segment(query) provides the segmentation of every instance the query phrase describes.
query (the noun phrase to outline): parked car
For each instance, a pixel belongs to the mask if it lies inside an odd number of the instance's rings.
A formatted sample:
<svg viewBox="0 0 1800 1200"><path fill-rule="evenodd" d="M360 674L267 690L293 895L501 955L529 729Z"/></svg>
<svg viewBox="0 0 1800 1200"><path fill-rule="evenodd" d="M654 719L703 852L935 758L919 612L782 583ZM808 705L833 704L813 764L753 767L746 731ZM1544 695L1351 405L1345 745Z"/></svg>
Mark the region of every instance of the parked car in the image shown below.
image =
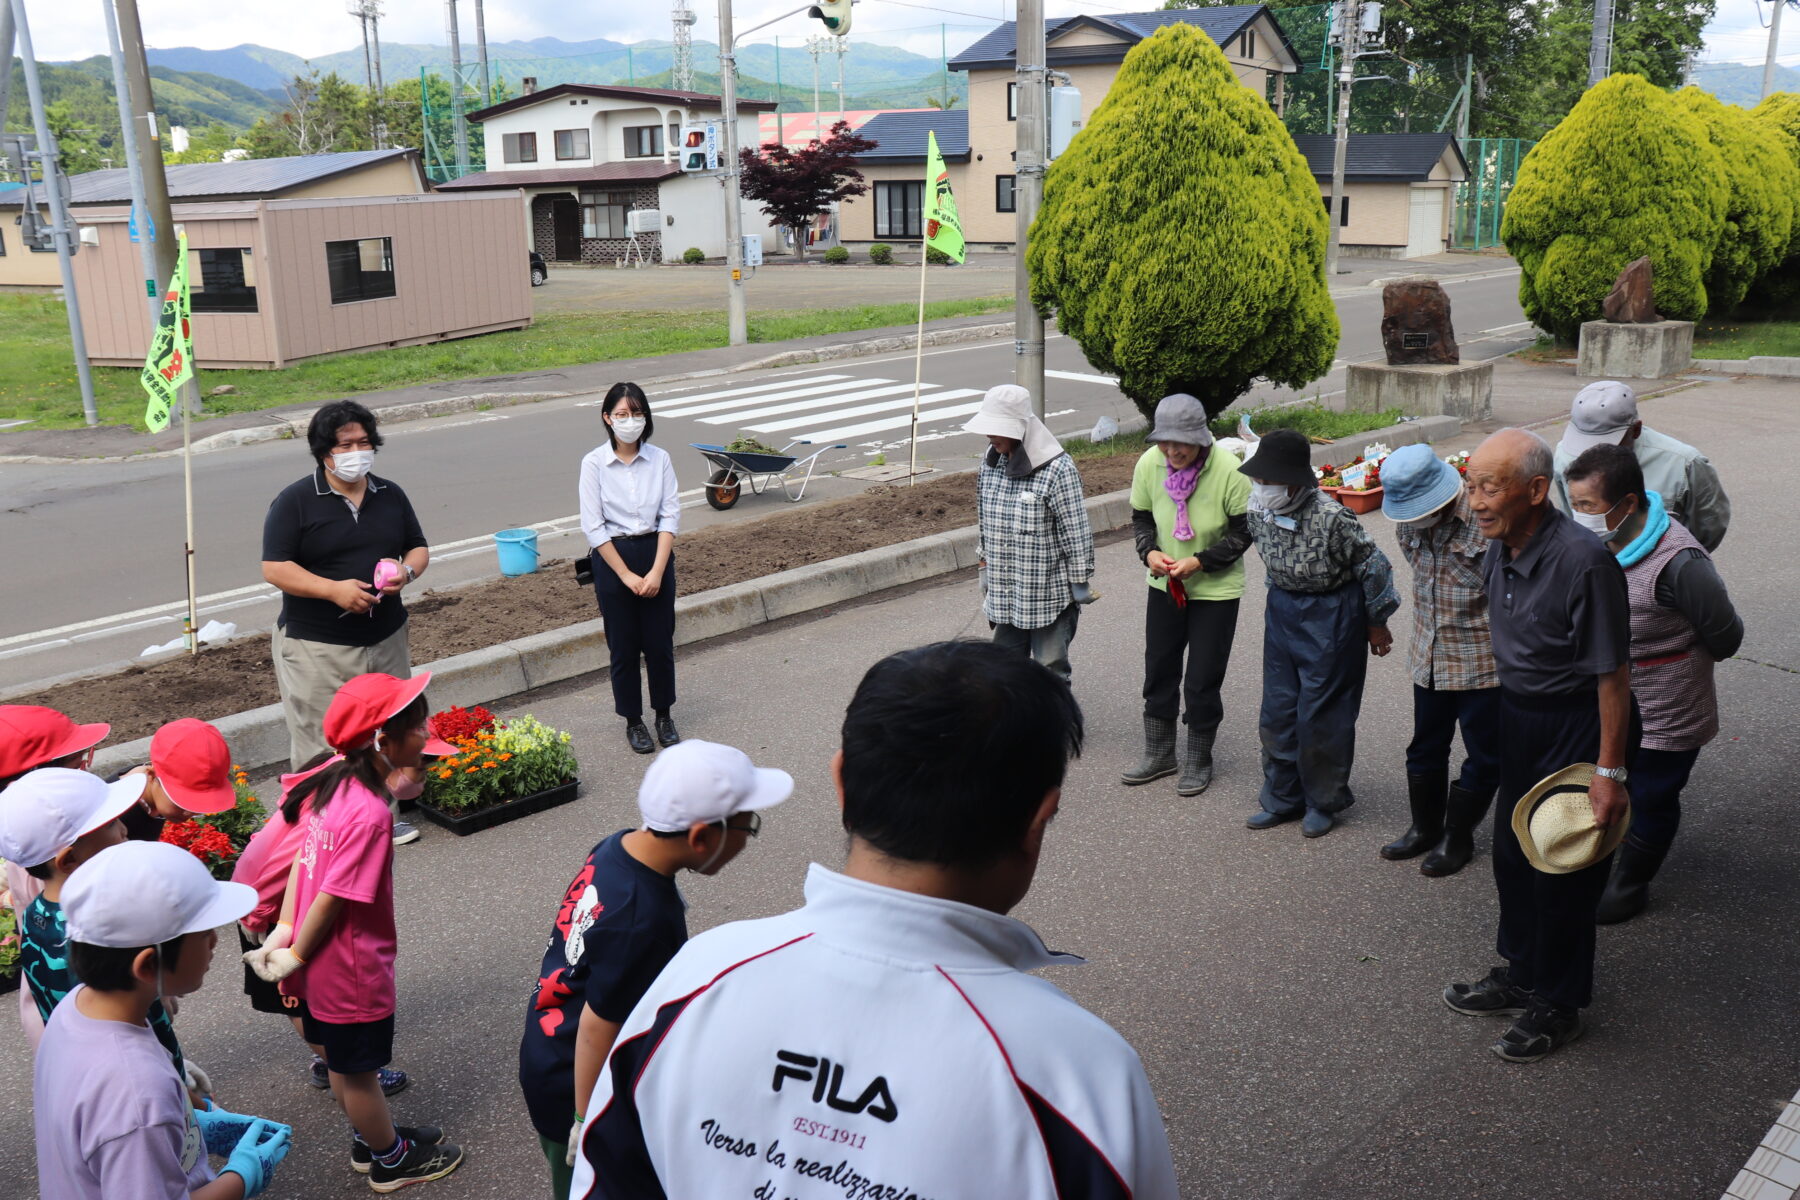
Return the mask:
<svg viewBox="0 0 1800 1200"><path fill-rule="evenodd" d="M547 282L547 265L540 252L530 251L529 258L530 282L533 287L541 286Z"/></svg>

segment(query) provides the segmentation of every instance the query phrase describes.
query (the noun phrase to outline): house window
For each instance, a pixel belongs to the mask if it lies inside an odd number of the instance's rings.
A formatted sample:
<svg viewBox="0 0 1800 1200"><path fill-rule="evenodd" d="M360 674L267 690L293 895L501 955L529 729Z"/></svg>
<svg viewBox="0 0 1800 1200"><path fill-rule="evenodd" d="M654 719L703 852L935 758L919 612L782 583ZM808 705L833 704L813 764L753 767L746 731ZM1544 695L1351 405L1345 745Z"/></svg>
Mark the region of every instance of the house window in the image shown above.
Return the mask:
<svg viewBox="0 0 1800 1200"><path fill-rule="evenodd" d="M1341 202L1341 207L1339 215L1340 228L1348 225L1350 209L1350 198L1347 194L1340 198ZM1328 193L1321 198L1329 218L1331 208L1331 198Z"/></svg>
<svg viewBox="0 0 1800 1200"><path fill-rule="evenodd" d="M624 157L631 158L660 157L664 150L664 129L660 126L640 126L624 128Z"/></svg>
<svg viewBox="0 0 1800 1200"><path fill-rule="evenodd" d="M189 252L189 275L192 312L258 312L257 292L253 260L249 249L234 248L230 249L198 249Z"/></svg>
<svg viewBox="0 0 1800 1200"><path fill-rule="evenodd" d="M1008 82L1007 87L1007 120L1012 121L1017 121L1017 82Z"/></svg>
<svg viewBox="0 0 1800 1200"><path fill-rule="evenodd" d="M584 129L556 130L554 134L555 148L555 156L557 160L585 160L590 157L589 144L589 132Z"/></svg>
<svg viewBox="0 0 1800 1200"><path fill-rule="evenodd" d="M624 238L629 236L626 214L632 201L632 192L582 192L580 198L583 238Z"/></svg>
<svg viewBox="0 0 1800 1200"><path fill-rule="evenodd" d="M877 237L918 238L922 236L923 181L877 182L875 186L875 233Z"/></svg>
<svg viewBox="0 0 1800 1200"><path fill-rule="evenodd" d="M503 134L503 158L505 163L528 163L537 161L536 132Z"/></svg>
<svg viewBox="0 0 1800 1200"><path fill-rule="evenodd" d="M326 255L332 305L391 297L396 294L392 256L391 237L379 237L354 240L326 242Z"/></svg>
<svg viewBox="0 0 1800 1200"><path fill-rule="evenodd" d="M1016 177L1011 175L996 176L996 211L1004 213L1016 212Z"/></svg>

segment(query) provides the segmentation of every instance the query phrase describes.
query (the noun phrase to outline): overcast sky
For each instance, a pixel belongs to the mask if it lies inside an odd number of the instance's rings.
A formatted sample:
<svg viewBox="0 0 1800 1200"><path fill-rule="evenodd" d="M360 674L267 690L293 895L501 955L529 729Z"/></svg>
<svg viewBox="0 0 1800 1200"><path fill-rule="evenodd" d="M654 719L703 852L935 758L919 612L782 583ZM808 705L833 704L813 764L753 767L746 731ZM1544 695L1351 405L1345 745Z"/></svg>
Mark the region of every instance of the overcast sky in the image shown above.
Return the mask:
<svg viewBox="0 0 1800 1200"><path fill-rule="evenodd" d="M245 0L235 3L183 0L139 0L142 25L151 46L223 49L250 42L310 57L359 46L360 33L343 0ZM669 24L659 4L573 6L565 0L486 0L485 17L489 42L552 36L570 40L605 38L626 42L669 37ZM938 49L940 22L950 25L951 53L976 35L978 19L1011 17L1010 0L860 0L853 35L934 55ZM74 59L104 52L105 39L99 0L26 0L37 55L44 60ZM1768 38L1762 23L1770 8L1765 0L1718 0L1718 14L1709 30L1705 60L1761 61ZM444 45L444 6L436 0L384 0L383 40ZM1156 4L1083 3L1078 0L1046 0L1048 14L1056 16L1081 12L1142 11ZM737 0L734 10L740 30L782 10L795 0ZM1782 28L1781 62L1800 67L1800 12L1790 6ZM802 39L819 28L816 23L795 15L752 39L761 41L778 34ZM699 18L695 36L710 41L716 37L716 4L711 0L689 0ZM463 41L473 42L473 0L460 0ZM584 10L581 20L572 22L570 12ZM616 11L592 16L593 9Z"/></svg>

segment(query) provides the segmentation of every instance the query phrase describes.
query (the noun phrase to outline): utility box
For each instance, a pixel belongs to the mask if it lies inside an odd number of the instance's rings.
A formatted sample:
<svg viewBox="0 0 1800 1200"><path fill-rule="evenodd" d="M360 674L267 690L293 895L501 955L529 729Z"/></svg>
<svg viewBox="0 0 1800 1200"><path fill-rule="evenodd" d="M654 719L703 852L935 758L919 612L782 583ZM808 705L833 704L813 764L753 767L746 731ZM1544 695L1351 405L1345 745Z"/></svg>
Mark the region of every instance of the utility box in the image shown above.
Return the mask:
<svg viewBox="0 0 1800 1200"><path fill-rule="evenodd" d="M744 267L760 267L763 263L763 249L761 235L742 235L742 258Z"/></svg>
<svg viewBox="0 0 1800 1200"><path fill-rule="evenodd" d="M1078 88L1071 86L1057 86L1049 89L1049 133L1048 156L1052 161L1066 150L1070 142L1083 126L1081 93Z"/></svg>
<svg viewBox="0 0 1800 1200"><path fill-rule="evenodd" d="M662 224L662 213L656 209L640 209L627 212L628 231L635 235L661 232Z"/></svg>

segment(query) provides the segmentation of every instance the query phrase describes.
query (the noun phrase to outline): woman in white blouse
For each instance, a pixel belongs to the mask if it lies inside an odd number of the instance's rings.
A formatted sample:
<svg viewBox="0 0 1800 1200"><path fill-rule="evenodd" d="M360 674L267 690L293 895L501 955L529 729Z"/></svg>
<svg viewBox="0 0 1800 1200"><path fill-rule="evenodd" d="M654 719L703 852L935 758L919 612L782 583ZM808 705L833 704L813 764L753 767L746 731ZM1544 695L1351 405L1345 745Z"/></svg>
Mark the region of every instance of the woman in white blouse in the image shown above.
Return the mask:
<svg viewBox="0 0 1800 1200"><path fill-rule="evenodd" d="M609 440L583 457L578 492L582 527L594 558L593 576L611 658L610 672L616 712L625 719L627 740L633 750L647 755L656 749L644 720L639 658L647 667L656 738L665 748L681 740L669 713L676 699L673 644L676 579L672 550L679 519L676 476L668 453L652 445L653 422L645 392L635 383L623 382L612 386L600 407Z"/></svg>

